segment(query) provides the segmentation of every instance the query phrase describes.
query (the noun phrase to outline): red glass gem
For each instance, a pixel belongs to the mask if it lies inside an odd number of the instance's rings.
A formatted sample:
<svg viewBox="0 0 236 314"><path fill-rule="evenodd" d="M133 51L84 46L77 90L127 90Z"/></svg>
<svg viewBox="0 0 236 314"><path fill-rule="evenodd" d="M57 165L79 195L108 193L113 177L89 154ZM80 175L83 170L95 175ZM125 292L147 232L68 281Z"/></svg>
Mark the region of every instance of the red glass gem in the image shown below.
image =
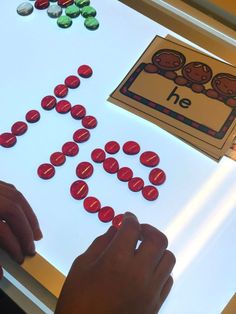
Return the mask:
<svg viewBox="0 0 236 314"><path fill-rule="evenodd" d="M121 227L123 220L123 216L125 215L121 214L119 214L115 216L112 221L112 225L116 228L119 229Z"/></svg>
<svg viewBox="0 0 236 314"><path fill-rule="evenodd" d="M36 110L31 110L28 112L27 113L25 117L27 121L27 122L31 123L35 123L39 121L40 117L40 113Z"/></svg>
<svg viewBox="0 0 236 314"><path fill-rule="evenodd" d="M58 5L63 6L61 7L66 7L73 4L74 2L74 0L58 0Z"/></svg>
<svg viewBox="0 0 236 314"><path fill-rule="evenodd" d="M120 150L120 146L118 142L114 141L110 141L106 143L105 147L105 151L110 154L115 154Z"/></svg>
<svg viewBox="0 0 236 314"><path fill-rule="evenodd" d="M73 198L80 200L86 197L88 193L89 189L87 183L81 180L76 180L78 181L73 182L70 188L70 192Z"/></svg>
<svg viewBox="0 0 236 314"><path fill-rule="evenodd" d="M39 177L43 179L48 179L52 178L55 174L55 170L54 166L48 163L44 163L46 164L41 164L38 168L37 172Z"/></svg>
<svg viewBox="0 0 236 314"><path fill-rule="evenodd" d="M156 187L155 187L151 185L147 185L149 186L145 186L142 190L142 194L146 200L153 201L157 199L159 194L159 193Z"/></svg>
<svg viewBox="0 0 236 314"><path fill-rule="evenodd" d="M123 149L124 153L128 154L129 155L134 155L139 153L140 151L140 146L137 142L133 141L129 141L127 142L123 145Z"/></svg>
<svg viewBox="0 0 236 314"><path fill-rule="evenodd" d="M1 134L0 137L0 145L6 148L9 148L15 145L17 141L16 136L14 134L6 132L6 133Z"/></svg>
<svg viewBox="0 0 236 314"><path fill-rule="evenodd" d="M99 220L103 222L108 222L112 221L115 215L113 208L108 206L104 206L106 207L103 207L99 210L98 215Z"/></svg>
<svg viewBox="0 0 236 314"><path fill-rule="evenodd" d="M77 130L76 130L73 135L73 140L78 143L82 143L87 141L90 137L90 133L89 130L82 128Z"/></svg>
<svg viewBox="0 0 236 314"><path fill-rule="evenodd" d="M128 186L131 191L137 192L142 190L144 186L144 182L142 178L136 177L132 178L128 183Z"/></svg>
<svg viewBox="0 0 236 314"><path fill-rule="evenodd" d="M66 159L65 155L61 152L56 152L52 154L51 153L50 160L51 164L53 164L55 166L60 166L64 164L66 160Z"/></svg>
<svg viewBox="0 0 236 314"><path fill-rule="evenodd" d="M48 96L46 96L42 99L41 104L42 108L46 110L49 110L53 109L56 105L57 101L55 97L50 95Z"/></svg>
<svg viewBox="0 0 236 314"><path fill-rule="evenodd" d="M79 146L74 142L70 141L71 142L66 142L62 147L62 151L64 155L69 156L76 156L78 154L79 150Z"/></svg>
<svg viewBox="0 0 236 314"><path fill-rule="evenodd" d="M48 8L49 4L50 4L49 1L50 0L36 0L34 5L36 9L42 10Z"/></svg>
<svg viewBox="0 0 236 314"><path fill-rule="evenodd" d="M133 176L133 172L130 168L126 167L123 167L119 169L117 173L117 176L120 181L122 181L127 182L131 180Z"/></svg>
<svg viewBox="0 0 236 314"><path fill-rule="evenodd" d="M69 101L65 100L62 100L58 101L58 102L56 106L56 111L59 113L63 114L68 113L71 109L71 103Z"/></svg>
<svg viewBox="0 0 236 314"><path fill-rule="evenodd" d="M100 202L97 198L93 197L88 197L84 200L83 205L86 211L91 212L89 213L94 213L99 211L101 207L101 203Z"/></svg>
<svg viewBox="0 0 236 314"><path fill-rule="evenodd" d="M157 166L160 160L159 156L154 152L150 151L145 151L147 152L142 153L140 157L140 162L144 165L148 167L152 167Z"/></svg>
<svg viewBox="0 0 236 314"><path fill-rule="evenodd" d="M78 71L77 71L80 76L84 78L88 78L92 76L93 72L91 67L87 65L81 65L78 69Z"/></svg>
<svg viewBox="0 0 236 314"><path fill-rule="evenodd" d="M96 127L97 125L97 121L95 117L91 116L85 116L82 120L82 124L85 128L90 129L92 129Z"/></svg>
<svg viewBox="0 0 236 314"><path fill-rule="evenodd" d="M72 76L68 76L65 80L64 82L67 87L73 89L77 88L80 84L80 80L77 76L71 75Z"/></svg>
<svg viewBox="0 0 236 314"><path fill-rule="evenodd" d="M103 167L105 171L111 174L112 174L116 173L119 169L119 165L117 160L115 158L111 157L110 157L106 159L105 159L103 163Z"/></svg>
<svg viewBox="0 0 236 314"><path fill-rule="evenodd" d="M84 106L80 105L74 105L71 109L71 115L73 118L78 120L84 118L86 114L86 110Z"/></svg>
<svg viewBox="0 0 236 314"><path fill-rule="evenodd" d="M91 154L91 157L93 161L97 163L101 163L105 160L106 156L105 152L103 152L105 151L99 148L98 148L94 150L93 150Z"/></svg>
<svg viewBox="0 0 236 314"><path fill-rule="evenodd" d="M60 98L64 98L68 93L68 88L67 86L63 84L61 84L57 85L54 89L54 93L56 97Z"/></svg>
<svg viewBox="0 0 236 314"><path fill-rule="evenodd" d="M88 162L82 162L78 164L76 168L76 174L79 178L84 179L91 177L93 173L94 169L92 164Z"/></svg>
<svg viewBox="0 0 236 314"><path fill-rule="evenodd" d="M22 121L20 121L15 123L14 123L11 128L11 131L13 135L18 136L22 135L27 131L28 127L26 123Z"/></svg>
<svg viewBox="0 0 236 314"><path fill-rule="evenodd" d="M164 183L166 179L166 175L164 171L163 170L159 168L154 168L156 169L152 169L149 175L149 179L152 184L156 185L160 185Z"/></svg>

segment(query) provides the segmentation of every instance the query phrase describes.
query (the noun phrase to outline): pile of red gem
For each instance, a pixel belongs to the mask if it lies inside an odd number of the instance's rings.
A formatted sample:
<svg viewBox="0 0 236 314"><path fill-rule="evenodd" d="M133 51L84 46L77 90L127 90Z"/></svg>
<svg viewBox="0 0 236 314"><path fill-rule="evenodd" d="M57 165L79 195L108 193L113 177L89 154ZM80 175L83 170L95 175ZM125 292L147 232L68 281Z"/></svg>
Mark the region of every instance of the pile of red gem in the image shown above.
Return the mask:
<svg viewBox="0 0 236 314"><path fill-rule="evenodd" d="M83 180L92 176L94 169L93 165L88 162L80 162L76 168L76 174L79 179L72 183L70 188L70 192L73 198L77 200L83 200L84 198L83 205L85 210L90 213L98 213L98 217L100 221L106 223L112 221L113 226L119 228L122 222L122 214L115 216L115 212L113 208L109 206L102 206L100 201L96 197L92 196L88 196L89 190L88 184Z"/></svg>
<svg viewBox="0 0 236 314"><path fill-rule="evenodd" d="M86 116L86 109L81 105L76 105L72 106L69 101L65 100L61 100L57 101L56 97L59 98L63 98L67 96L69 89L74 89L80 86L80 78L74 75L70 75L65 79L64 84L57 85L54 89L54 96L50 95L44 97L41 101L41 107L47 111L51 110L55 108L58 113L65 114L70 112L72 117L77 120L82 119L82 124L85 128L90 129L96 127L97 123L97 119L91 116ZM28 124L25 122L31 123L35 123L39 121L41 116L38 110L33 109L27 112L25 116L26 122L22 121L18 121L13 124L11 128L11 132L5 132L0 135L0 146L7 148L9 148L15 145L17 141L17 137L25 134L28 129ZM88 78L92 76L93 72L90 66L86 65L81 65L77 71L78 75L83 78Z"/></svg>
<svg viewBox="0 0 236 314"><path fill-rule="evenodd" d="M105 171L111 174L117 174L117 178L121 181L128 182L128 186L130 190L136 192L141 191L144 198L150 201L155 201L158 197L159 193L157 189L154 185L160 185L164 183L166 179L165 172L159 168L156 168L160 160L159 156L155 152L149 151L143 152L140 156L139 161L145 166L153 168L149 174L149 181L153 184L144 186L144 180L139 177L133 177L133 171L128 167L119 167L118 161L112 157L106 157L106 154L115 154L119 152L120 146L118 142L114 141L111 141L105 144L105 152L102 148L97 148L92 151L91 156L92 160L96 163L102 163ZM84 180L92 176L94 171L94 166L89 162L85 161L79 163L76 168L76 174L79 180L73 182L70 188L70 192L73 198L77 200L84 200L83 205L85 210L91 213L98 213L99 220L103 222L108 222L112 221L112 223L117 229L122 225L123 213L116 216L113 208L109 206L101 206L101 202L94 196L88 196L89 192L89 186ZM140 151L140 145L133 141L128 141L123 146L123 153L130 155L137 155Z"/></svg>
<svg viewBox="0 0 236 314"><path fill-rule="evenodd" d="M106 153L114 155L120 151L120 145L115 141L111 141L105 144L105 151L99 148L94 150L91 155L92 160L97 163L103 163L103 167L105 171L111 174L117 174L117 178L121 181L128 182L128 186L131 191L136 192L141 191L144 198L150 201L157 200L159 193L157 189L154 185L159 185L164 184L166 177L165 172L159 168L154 168L159 164L160 160L159 156L155 152L149 151L143 152L140 156L139 161L145 166L153 168L149 174L149 180L152 185L148 185L144 186L144 181L142 178L133 176L133 171L128 167L120 167L118 161L113 157L106 157ZM131 141L127 141L123 146L123 153L130 155L137 155L140 151L140 146L137 142Z"/></svg>
<svg viewBox="0 0 236 314"><path fill-rule="evenodd" d="M65 114L69 112L74 119L81 120L83 128L76 130L73 134L73 141L69 141L63 144L60 151L52 153L50 157L50 163L41 164L38 168L37 172L39 177L43 179L51 179L55 174L55 168L64 164L67 157L76 156L79 152L79 148L78 143L83 143L89 140L90 136L90 129L97 127L97 120L94 116L86 115L86 109L83 105L79 104L72 106L70 102L60 98L64 98L67 96L69 89L76 89L80 84L80 78L74 75L66 77L64 84L57 85L54 89L54 96L50 95L44 97L41 101L41 107L47 111L54 109L61 114ZM94 149L91 154L92 160L96 163L102 163L105 171L111 174L117 174L117 177L120 181L127 182L130 190L134 192L141 191L144 198L150 201L156 200L160 194L155 186L163 184L166 179L165 172L161 169L156 167L160 161L158 154L152 151L146 151L141 154L139 158L142 165L153 168L149 174L149 180L152 185L148 185L144 186L144 181L142 178L133 176L133 171L128 166L120 167L118 161L113 157L106 157L106 153L112 155L117 154L120 150L120 144L115 141L108 141L103 149L99 148ZM89 162L85 161L78 164L76 168L76 175L80 180L73 182L70 188L70 192L73 198L80 200L84 199L83 205L86 211L93 213L98 213L98 218L103 222L111 222L117 229L122 225L123 214L119 214L115 216L115 212L113 208L109 206L102 206L100 201L95 196L88 196L89 190L88 184L84 180L92 176L95 167ZM0 135L0 145L7 148L14 146L17 141L16 136L21 136L27 131L28 127L27 123L23 121L18 121L12 125L11 132L7 132ZM124 153L128 155L137 155L140 151L140 145L134 141L127 141L122 148ZM34 123L40 120L40 112L34 109L27 112L25 118L28 123ZM91 77L93 73L92 69L87 65L83 65L78 68L78 73L80 77L87 78ZM57 98L62 99L57 102Z"/></svg>

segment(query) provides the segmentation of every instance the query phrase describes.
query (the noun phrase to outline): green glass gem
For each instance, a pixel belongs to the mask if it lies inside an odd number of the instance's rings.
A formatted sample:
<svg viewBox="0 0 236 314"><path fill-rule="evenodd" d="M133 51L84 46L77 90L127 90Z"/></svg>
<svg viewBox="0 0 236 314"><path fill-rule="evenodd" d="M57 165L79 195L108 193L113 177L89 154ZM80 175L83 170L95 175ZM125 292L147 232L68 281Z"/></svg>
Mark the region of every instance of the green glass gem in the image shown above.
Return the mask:
<svg viewBox="0 0 236 314"><path fill-rule="evenodd" d="M88 6L90 4L90 0L75 0L75 4L79 7L81 8L85 6Z"/></svg>
<svg viewBox="0 0 236 314"><path fill-rule="evenodd" d="M85 19L84 24L87 29L91 30L95 30L99 27L99 23L97 19L94 17L89 17Z"/></svg>
<svg viewBox="0 0 236 314"><path fill-rule="evenodd" d="M81 11L81 15L85 18L92 16L94 16L92 17L96 16L96 10L91 6L86 6L82 8Z"/></svg>
<svg viewBox="0 0 236 314"><path fill-rule="evenodd" d="M57 23L59 27L63 28L67 28L71 26L72 25L72 21L70 17L68 16L63 15L61 16L57 19Z"/></svg>
<svg viewBox="0 0 236 314"><path fill-rule="evenodd" d="M71 18L75 18L79 16L80 14L80 9L75 5L71 5L67 7L65 11L65 14Z"/></svg>

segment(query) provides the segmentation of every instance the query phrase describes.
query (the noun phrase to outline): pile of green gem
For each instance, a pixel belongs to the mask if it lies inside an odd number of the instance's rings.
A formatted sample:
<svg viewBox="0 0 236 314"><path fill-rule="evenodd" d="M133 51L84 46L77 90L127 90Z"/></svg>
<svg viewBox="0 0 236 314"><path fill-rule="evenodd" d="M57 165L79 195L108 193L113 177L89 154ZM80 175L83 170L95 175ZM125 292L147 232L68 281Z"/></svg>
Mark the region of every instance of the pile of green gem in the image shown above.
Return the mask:
<svg viewBox="0 0 236 314"><path fill-rule="evenodd" d="M63 28L66 28L72 25L72 19L78 17L80 14L84 19L85 17L84 23L85 27L91 30L95 30L99 27L99 23L97 19L95 17L97 13L95 9L91 6L90 5L90 1L88 0L75 0L73 5L68 6L65 10L65 15L61 15L57 20L58 27L59 26Z"/></svg>
<svg viewBox="0 0 236 314"><path fill-rule="evenodd" d="M48 16L52 18L57 18L57 25L62 28L69 28L72 24L74 19L81 15L84 19L84 25L88 30L94 30L98 29L99 25L99 21L95 17L97 14L96 9L90 6L90 0L74 0L74 3L70 5L63 9L60 5L56 4L52 4L48 7L47 12ZM29 2L25 2L18 6L17 13L21 15L30 15L33 11L33 7ZM29 5L31 5L32 9L30 11ZM55 0L53 1L50 2L56 2ZM64 14L62 13L64 9Z"/></svg>

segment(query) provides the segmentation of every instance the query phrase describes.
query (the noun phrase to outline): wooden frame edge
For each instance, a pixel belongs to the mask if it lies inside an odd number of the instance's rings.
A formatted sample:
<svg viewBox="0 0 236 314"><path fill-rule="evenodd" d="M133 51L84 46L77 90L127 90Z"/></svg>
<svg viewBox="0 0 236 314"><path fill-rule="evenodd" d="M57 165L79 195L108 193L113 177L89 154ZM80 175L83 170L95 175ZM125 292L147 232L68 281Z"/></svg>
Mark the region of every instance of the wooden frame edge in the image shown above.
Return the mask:
<svg viewBox="0 0 236 314"><path fill-rule="evenodd" d="M57 298L58 298L66 277L57 269L39 254L37 254L33 257L27 257L21 267L30 275L37 281L53 295Z"/></svg>
<svg viewBox="0 0 236 314"><path fill-rule="evenodd" d="M147 16L160 24L176 33L178 29L178 34L193 42L198 45L223 59L235 66L236 60L235 62L236 47L228 42L223 40L200 28L186 20L182 18L178 15L157 4L149 3L148 1L138 0L140 1L132 0L118 0L141 13ZM195 8L195 12L202 16L203 16L203 12L199 12Z"/></svg>

